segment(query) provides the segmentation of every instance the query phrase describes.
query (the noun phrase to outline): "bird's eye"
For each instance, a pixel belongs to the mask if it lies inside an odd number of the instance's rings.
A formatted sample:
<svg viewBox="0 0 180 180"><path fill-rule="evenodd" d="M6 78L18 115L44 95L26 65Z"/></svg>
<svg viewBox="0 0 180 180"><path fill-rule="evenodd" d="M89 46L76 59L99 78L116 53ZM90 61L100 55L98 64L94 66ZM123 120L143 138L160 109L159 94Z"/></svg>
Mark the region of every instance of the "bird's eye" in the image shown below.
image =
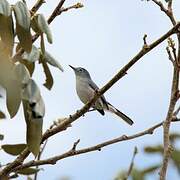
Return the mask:
<svg viewBox="0 0 180 180"><path fill-rule="evenodd" d="M84 70L80 69L79 68L79 72L82 72Z"/></svg>

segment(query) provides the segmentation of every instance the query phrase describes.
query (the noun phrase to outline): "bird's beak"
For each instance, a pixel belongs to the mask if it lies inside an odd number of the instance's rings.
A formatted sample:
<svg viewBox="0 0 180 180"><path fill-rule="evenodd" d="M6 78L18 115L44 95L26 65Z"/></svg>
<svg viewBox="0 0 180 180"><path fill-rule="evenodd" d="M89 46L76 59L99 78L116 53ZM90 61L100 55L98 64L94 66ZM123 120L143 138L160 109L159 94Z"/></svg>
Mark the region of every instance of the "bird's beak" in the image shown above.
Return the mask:
<svg viewBox="0 0 180 180"><path fill-rule="evenodd" d="M76 68L70 65L69 65L75 72Z"/></svg>

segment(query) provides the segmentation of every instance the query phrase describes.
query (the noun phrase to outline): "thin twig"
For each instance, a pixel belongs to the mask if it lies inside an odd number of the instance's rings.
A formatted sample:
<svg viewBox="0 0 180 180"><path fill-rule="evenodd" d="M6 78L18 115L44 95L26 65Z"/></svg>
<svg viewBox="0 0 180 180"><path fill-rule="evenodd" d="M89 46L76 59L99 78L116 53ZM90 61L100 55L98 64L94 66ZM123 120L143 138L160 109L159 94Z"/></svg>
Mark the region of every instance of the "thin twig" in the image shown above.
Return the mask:
<svg viewBox="0 0 180 180"><path fill-rule="evenodd" d="M161 1L157 0L151 0L157 5L158 5L161 10L162 11L168 16L171 21L173 25L176 25L176 22L174 16L172 12L172 9L170 12L171 7L170 9L170 4L172 7L172 2L170 3L168 3L168 9L166 9Z"/></svg>
<svg viewBox="0 0 180 180"><path fill-rule="evenodd" d="M180 105L173 114L175 117L177 116L180 111Z"/></svg>
<svg viewBox="0 0 180 180"><path fill-rule="evenodd" d="M147 40L146 42L147 34L145 34L143 38L144 44L144 46L147 46Z"/></svg>
<svg viewBox="0 0 180 180"><path fill-rule="evenodd" d="M131 174L134 164L135 156L137 155L138 151L137 147L135 147L134 150L132 159L128 170L127 174L125 178L125 180L129 180L128 179Z"/></svg>
<svg viewBox="0 0 180 180"><path fill-rule="evenodd" d="M60 15L62 13L67 11L71 9L76 9L84 7L82 3L77 3L74 5L70 6L66 8L61 8L61 9L58 15Z"/></svg>
<svg viewBox="0 0 180 180"><path fill-rule="evenodd" d="M156 0L152 0L155 4L159 6L162 11L168 16L170 20L173 25L173 26L177 24L177 23L174 16L172 9L172 0L169 0L168 5L168 9L166 9L163 5L161 1ZM178 44L178 57L176 61L177 61L177 65L180 69L180 32L177 32Z"/></svg>
<svg viewBox="0 0 180 180"><path fill-rule="evenodd" d="M80 142L80 140L79 138L76 142L75 141L71 150L74 151L76 151L77 146Z"/></svg>
<svg viewBox="0 0 180 180"><path fill-rule="evenodd" d="M44 152L45 148L47 144L48 140L47 139L44 143L42 148L38 155L37 160L40 160L43 152ZM38 171L37 171L34 176L34 180L37 180ZM37 169L40 167L37 165L36 168Z"/></svg>
<svg viewBox="0 0 180 180"><path fill-rule="evenodd" d="M176 65L174 63L176 63L177 59L176 53L176 49L174 40L170 37L168 39L168 47L171 48L174 58L173 57L173 65Z"/></svg>
<svg viewBox="0 0 180 180"><path fill-rule="evenodd" d="M172 63L174 66L174 59L173 58L170 50L169 47L166 47L166 49L169 59Z"/></svg>
<svg viewBox="0 0 180 180"><path fill-rule="evenodd" d="M154 131L158 128L162 126L164 121L162 122L157 124L141 132L137 133L133 135L127 136L128 135L123 135L117 138L110 140L104 142L91 147L81 149L77 150L73 148L72 148L68 151L60 155L56 156L44 160L34 161L36 160L30 161L19 166L15 168L12 170L15 172L21 169L23 169L29 167L40 165L52 164L56 164L57 161L64 159L68 157L75 156L77 155L86 153L94 151L101 151L101 149L107 146L124 141L126 141L138 138L139 137L141 137L145 135L152 135ZM173 122L179 122L180 120L180 119L175 118L177 119L173 119L172 123ZM79 143L79 142L80 141L76 142ZM73 146L74 148L74 145Z"/></svg>

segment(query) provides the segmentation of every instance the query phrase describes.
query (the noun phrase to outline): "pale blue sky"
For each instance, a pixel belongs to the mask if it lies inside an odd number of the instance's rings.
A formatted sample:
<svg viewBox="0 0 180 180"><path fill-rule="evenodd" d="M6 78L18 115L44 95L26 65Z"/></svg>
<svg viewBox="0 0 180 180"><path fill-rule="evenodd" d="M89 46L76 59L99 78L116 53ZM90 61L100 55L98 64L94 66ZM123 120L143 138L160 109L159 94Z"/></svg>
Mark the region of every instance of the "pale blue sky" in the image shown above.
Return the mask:
<svg viewBox="0 0 180 180"><path fill-rule="evenodd" d="M151 42L167 31L171 26L170 22L160 10L152 3L139 0L129 0L123 1L113 0L109 1L103 0L90 0L86 1L81 1L85 7L81 9L69 11L64 13L53 22L51 26L54 41L53 45L46 45L47 49L61 64L66 72L62 73L55 68L51 68L54 78L54 86L50 92L42 86L44 79L42 69L38 68L34 75L34 79L38 82L46 105L46 115L44 119L44 130L50 126L54 120L61 117L65 117L82 107L82 104L78 98L75 91L75 78L73 73L68 64L84 67L89 70L94 81L101 87L140 50L143 44L143 34L148 34L147 42ZM134 125L130 127L110 114L108 114L104 117L95 112L89 113L74 123L72 128L51 138L44 153L43 158L60 154L71 147L74 141L80 138L79 148L87 147L124 134L130 135L145 129L163 120L166 115L169 99L172 66L167 57L165 49L167 43L165 42L147 55L130 70L127 75L112 87L105 95L110 102L131 117L135 121ZM59 162L54 166L44 166L45 170L39 173L39 180L56 180L60 177L66 175L70 176L74 180L110 180L117 174L120 169L127 169L131 158L134 146L136 145L140 151L136 159L135 164L141 168L162 160L158 157L154 158L145 156L141 150L144 145L162 143L162 128L155 132L153 136L148 135L138 139L113 145L105 148L100 152L95 152L65 159ZM1 121L0 132L5 134L5 139L2 143L20 143L25 142L25 123L21 116L23 111L20 111L16 117L12 120ZM58 2L58 0L48 1L41 7L40 12L45 13L47 17ZM180 17L180 2L175 0L175 11L178 18ZM5 162L14 158L0 154L0 158ZM73 0L67 0L65 6L72 5L78 1ZM174 123L172 130L179 129L180 125ZM168 177L174 177L174 171L169 171ZM29 8L35 1L28 1ZM17 2L13 0L9 2Z"/></svg>

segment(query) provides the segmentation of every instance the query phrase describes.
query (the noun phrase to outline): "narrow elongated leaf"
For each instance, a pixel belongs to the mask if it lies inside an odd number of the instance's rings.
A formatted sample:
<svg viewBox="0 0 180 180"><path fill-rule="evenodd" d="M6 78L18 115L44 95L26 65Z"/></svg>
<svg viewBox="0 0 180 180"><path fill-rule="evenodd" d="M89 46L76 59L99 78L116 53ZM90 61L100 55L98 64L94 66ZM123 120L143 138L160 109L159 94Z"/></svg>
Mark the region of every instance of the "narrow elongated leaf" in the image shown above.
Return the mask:
<svg viewBox="0 0 180 180"><path fill-rule="evenodd" d="M27 120L27 137L26 137L28 148L34 155L36 157L38 154L40 150L40 145L42 138L42 131L43 119L41 118L32 118L32 117Z"/></svg>
<svg viewBox="0 0 180 180"><path fill-rule="evenodd" d="M51 65L55 67L59 68L60 71L61 69L62 73L64 71L62 67L56 59L50 54L46 51L44 55L44 60L50 64Z"/></svg>
<svg viewBox="0 0 180 180"><path fill-rule="evenodd" d="M43 57L41 57L41 61L40 61L42 64L45 74L46 78L46 82L43 84L46 88L50 90L52 88L53 84L53 78L49 68L46 62Z"/></svg>
<svg viewBox="0 0 180 180"><path fill-rule="evenodd" d="M152 173L161 167L161 165L155 165L151 166L142 170L142 174L145 175Z"/></svg>
<svg viewBox="0 0 180 180"><path fill-rule="evenodd" d="M4 50L7 54L11 56L13 51L14 39L14 33L13 20L11 15L7 17L7 16L0 15L0 25L1 23L0 30L0 36L4 46Z"/></svg>
<svg viewBox="0 0 180 180"><path fill-rule="evenodd" d="M45 113L45 108L43 100L40 94L39 88L37 86L35 82L31 79L30 78L29 82L23 91L22 96L23 102L23 106L26 123L27 126L26 139L29 150L36 156L38 155L40 149L40 145L42 137L42 133L43 117Z"/></svg>
<svg viewBox="0 0 180 180"><path fill-rule="evenodd" d="M13 81L9 81L8 85L6 87L6 96L7 96L6 100L7 108L11 118L13 118L16 114L18 111L21 101L21 85L18 81L12 80Z"/></svg>
<svg viewBox="0 0 180 180"><path fill-rule="evenodd" d="M27 101L30 103L28 104L33 104L38 102L39 101L41 97L39 89L34 80L30 79L27 85L22 91L22 99Z"/></svg>
<svg viewBox="0 0 180 180"><path fill-rule="evenodd" d="M16 65L15 64L14 70L13 68L15 77L14 78L22 84L28 84L28 83L30 79L30 75L28 70L25 65L24 65L20 63Z"/></svg>
<svg viewBox="0 0 180 180"><path fill-rule="evenodd" d="M17 171L18 174L27 175L31 175L36 173L41 169L33 168L27 168Z"/></svg>
<svg viewBox="0 0 180 180"><path fill-rule="evenodd" d="M148 146L144 148L144 151L147 153L152 153L150 154L157 153L163 153L163 147L160 145L156 145L158 146Z"/></svg>
<svg viewBox="0 0 180 180"><path fill-rule="evenodd" d="M38 24L39 28L42 32L46 34L47 39L49 43L52 43L52 36L51 31L47 22L43 14L38 14Z"/></svg>
<svg viewBox="0 0 180 180"><path fill-rule="evenodd" d="M4 144L6 145L2 145L1 148L7 153L15 156L20 154L27 146L26 144Z"/></svg>
<svg viewBox="0 0 180 180"><path fill-rule="evenodd" d="M23 2L20 1L16 3L13 8L15 13L16 21L16 31L18 38L20 42L20 45L25 51L30 52L32 48L32 39L30 31L30 13L27 7Z"/></svg>
<svg viewBox="0 0 180 180"><path fill-rule="evenodd" d="M35 32L40 35L41 33L42 35L42 32L38 25L38 15L34 15L32 19L31 20L31 27L34 31Z"/></svg>
<svg viewBox="0 0 180 180"><path fill-rule="evenodd" d="M42 137L42 129L43 119L41 118L33 118L33 114L30 107L28 102L27 101L23 101L23 106L24 114L26 122L26 127L27 125L26 132L26 138L28 149L33 153L35 157L37 156L40 150L40 145Z"/></svg>
<svg viewBox="0 0 180 180"><path fill-rule="evenodd" d="M0 14L8 17L9 16L11 15L11 11L10 6L7 0L1 0L0 3Z"/></svg>
<svg viewBox="0 0 180 180"><path fill-rule="evenodd" d="M43 14L39 14L35 15L31 21L31 26L34 31L40 35L44 33L46 34L47 39L49 43L52 43L52 34L48 24Z"/></svg>
<svg viewBox="0 0 180 180"><path fill-rule="evenodd" d="M22 55L22 59L27 60L28 62L32 62L31 63L36 61L39 60L40 56L40 52L38 48L36 48L33 44L32 49L30 53L24 52Z"/></svg>
<svg viewBox="0 0 180 180"><path fill-rule="evenodd" d="M30 27L30 18L31 16L29 11L26 5L26 4L21 1L18 1L14 6L13 8L16 16L16 19L19 25L26 30L29 31Z"/></svg>
<svg viewBox="0 0 180 180"><path fill-rule="evenodd" d="M43 34L40 34L40 44L42 55L46 54L45 53L45 47L44 38Z"/></svg>
<svg viewBox="0 0 180 180"><path fill-rule="evenodd" d="M30 52L32 48L32 37L30 31L28 31L24 29L18 24L16 24L16 31L18 38L20 42L20 46L27 52Z"/></svg>
<svg viewBox="0 0 180 180"><path fill-rule="evenodd" d="M19 108L21 101L21 83L13 78L14 76L13 72L13 68L14 66L12 62L11 63L7 57L4 62L2 59L0 66L0 82L4 89L5 87L6 91L6 105L8 110L11 117L12 119L15 116Z"/></svg>

